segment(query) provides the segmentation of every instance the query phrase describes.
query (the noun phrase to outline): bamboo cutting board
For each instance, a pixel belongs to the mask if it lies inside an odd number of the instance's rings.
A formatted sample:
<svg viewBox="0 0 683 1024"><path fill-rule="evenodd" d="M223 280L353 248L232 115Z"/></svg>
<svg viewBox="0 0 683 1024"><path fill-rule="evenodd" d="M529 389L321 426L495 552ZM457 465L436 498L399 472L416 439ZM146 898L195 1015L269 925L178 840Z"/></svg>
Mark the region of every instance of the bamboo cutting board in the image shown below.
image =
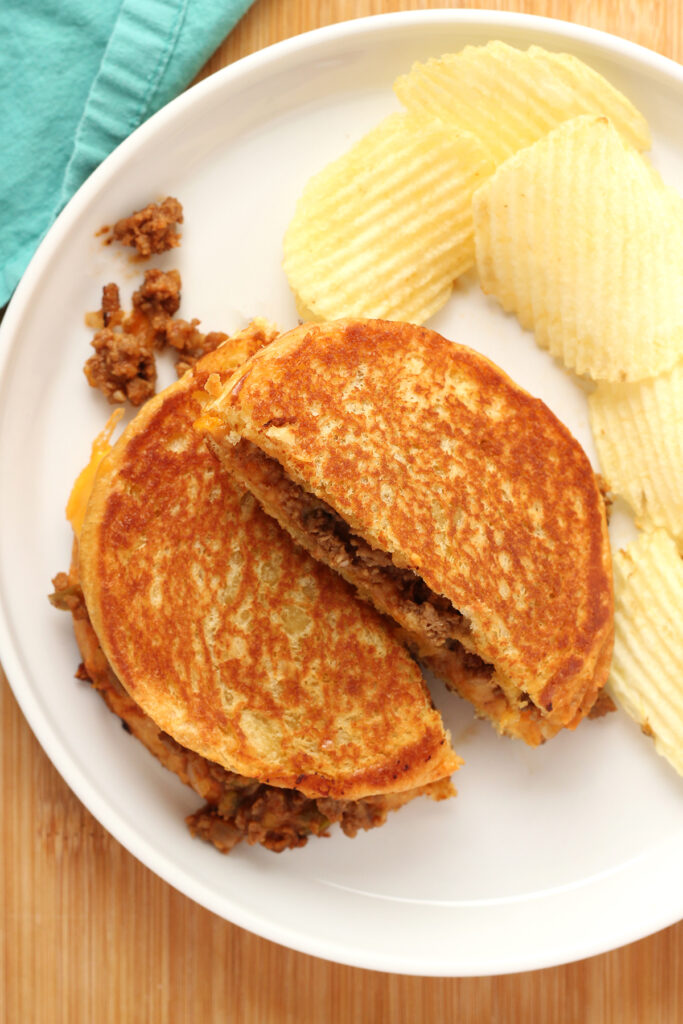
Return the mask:
<svg viewBox="0 0 683 1024"><path fill-rule="evenodd" d="M398 1024L451 1021L461 1024L548 1022L555 1024L672 1024L683 1019L683 923L622 949L572 965L519 975L477 979L425 979L382 974L334 965L281 948L230 925L190 902L140 865L107 834L75 798L48 761L26 725L0 669L0 778L3 800L0 853L0 1024L171 1022L243 1022L247 1024L307 1024L371 1021ZM391 11L457 5L405 0L259 0L207 64L200 78L251 52L299 32L350 18ZM680 0L539 0L527 3L459 4L553 16L610 31L683 62L683 15Z"/></svg>

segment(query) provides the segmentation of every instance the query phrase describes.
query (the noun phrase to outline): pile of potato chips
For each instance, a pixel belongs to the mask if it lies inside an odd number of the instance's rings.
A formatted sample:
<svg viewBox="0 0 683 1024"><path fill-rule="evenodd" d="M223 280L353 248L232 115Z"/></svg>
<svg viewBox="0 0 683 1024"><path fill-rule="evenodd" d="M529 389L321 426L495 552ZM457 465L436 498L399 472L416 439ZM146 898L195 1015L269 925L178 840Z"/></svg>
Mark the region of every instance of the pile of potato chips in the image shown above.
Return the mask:
<svg viewBox="0 0 683 1024"><path fill-rule="evenodd" d="M391 115L306 185L284 239L284 266L302 318L324 320L345 316L378 317L422 323L445 304L457 277L475 264L482 286L569 369L596 382L588 403L602 470L612 491L630 504L641 532L636 542L615 558L615 650L610 686L617 700L655 739L656 747L683 775L683 299L683 198L665 183L642 153L651 144L647 122L625 96L579 59L532 46L525 52L498 41L418 64L393 84L405 111Z"/></svg>

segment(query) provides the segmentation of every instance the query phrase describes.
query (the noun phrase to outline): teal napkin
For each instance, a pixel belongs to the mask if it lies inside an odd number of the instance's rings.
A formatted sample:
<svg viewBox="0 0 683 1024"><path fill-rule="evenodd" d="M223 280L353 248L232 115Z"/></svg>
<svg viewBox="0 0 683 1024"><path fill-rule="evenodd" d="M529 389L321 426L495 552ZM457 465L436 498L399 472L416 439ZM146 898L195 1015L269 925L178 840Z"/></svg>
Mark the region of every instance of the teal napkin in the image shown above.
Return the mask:
<svg viewBox="0 0 683 1024"><path fill-rule="evenodd" d="M6 303L43 235L72 194L112 149L148 117L182 91L250 5L253 0L0 0L0 121L3 139L0 160L0 306Z"/></svg>

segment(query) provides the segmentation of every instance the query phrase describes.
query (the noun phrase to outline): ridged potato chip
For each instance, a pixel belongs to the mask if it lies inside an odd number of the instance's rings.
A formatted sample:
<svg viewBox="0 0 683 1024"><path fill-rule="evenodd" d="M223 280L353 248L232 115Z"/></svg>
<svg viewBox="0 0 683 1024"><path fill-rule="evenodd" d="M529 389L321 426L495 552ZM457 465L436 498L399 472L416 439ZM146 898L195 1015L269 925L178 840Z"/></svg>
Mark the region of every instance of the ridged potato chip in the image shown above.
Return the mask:
<svg viewBox="0 0 683 1024"><path fill-rule="evenodd" d="M474 264L474 251L471 198L474 191L494 169L479 142L471 136L439 123L399 112L388 117L343 155L308 181L284 239L284 268L302 314L320 320L349 316L376 317L422 323L447 301L455 279Z"/></svg>
<svg viewBox="0 0 683 1024"><path fill-rule="evenodd" d="M683 774L683 561L672 538L663 529L649 533L644 533L624 552L619 552L615 559L615 644L612 668L608 688L619 704L653 738L657 751L669 760L678 773Z"/></svg>
<svg viewBox="0 0 683 1024"><path fill-rule="evenodd" d="M506 311L516 313L523 327L534 330L537 342L573 370L597 380L640 380L671 368L683 353L683 201L603 117L583 116L567 122L504 163L476 193L473 200L477 262L482 290L495 296Z"/></svg>
<svg viewBox="0 0 683 1024"><path fill-rule="evenodd" d="M566 120L584 114L603 114L608 116L626 139L639 149L650 148L650 135L646 120L627 99L598 73L571 55L552 53L534 45L524 52L497 40L482 46L467 46L462 51L415 64L409 73L398 78L394 84L394 91L406 108L423 116L438 117L478 136L497 164L523 147L531 144Z"/></svg>
<svg viewBox="0 0 683 1024"><path fill-rule="evenodd" d="M602 471L611 489L627 501L635 513L639 524L666 528L679 542L683 544L683 362L679 362L673 369L654 378L634 383L600 383L589 399L591 423Z"/></svg>

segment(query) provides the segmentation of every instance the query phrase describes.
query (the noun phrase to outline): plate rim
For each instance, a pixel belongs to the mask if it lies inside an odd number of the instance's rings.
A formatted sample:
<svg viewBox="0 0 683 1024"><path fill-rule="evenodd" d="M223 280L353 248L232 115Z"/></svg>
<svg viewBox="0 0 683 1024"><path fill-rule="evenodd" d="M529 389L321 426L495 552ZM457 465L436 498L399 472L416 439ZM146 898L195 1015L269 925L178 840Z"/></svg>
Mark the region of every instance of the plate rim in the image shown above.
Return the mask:
<svg viewBox="0 0 683 1024"><path fill-rule="evenodd" d="M597 46L620 58L634 59L671 79L672 75L683 86L683 67L664 55L604 31L538 15L470 9L433 9L372 15L317 28L285 39L243 57L186 90L140 126L103 161L69 201L42 240L13 295L0 328L0 392L5 386L17 332L35 285L54 256L66 231L105 181L145 139L190 107L202 104L211 93L230 89L230 82L254 74L273 72L274 63L333 41L432 22L455 26L504 30L516 28L553 35L559 41ZM591 956L642 938L680 920L683 908L674 903L643 925L634 925L630 933L564 950L545 959L511 958L505 964L482 964L478 970L470 966L465 972L449 967L448 958L427 971L422 963L417 973L409 961L397 961L393 954L358 957L346 946L280 925L258 911L222 898L221 904L231 903L230 914L216 910L216 900L193 877L182 873L162 852L142 838L102 799L98 787L78 768L61 736L55 735L22 666L20 645L15 643L5 611L5 597L0 592L0 658L10 686L26 720L54 767L79 799L108 832L152 872L202 906L241 927L294 950L347 965L383 971L424 976L476 976L535 970Z"/></svg>

